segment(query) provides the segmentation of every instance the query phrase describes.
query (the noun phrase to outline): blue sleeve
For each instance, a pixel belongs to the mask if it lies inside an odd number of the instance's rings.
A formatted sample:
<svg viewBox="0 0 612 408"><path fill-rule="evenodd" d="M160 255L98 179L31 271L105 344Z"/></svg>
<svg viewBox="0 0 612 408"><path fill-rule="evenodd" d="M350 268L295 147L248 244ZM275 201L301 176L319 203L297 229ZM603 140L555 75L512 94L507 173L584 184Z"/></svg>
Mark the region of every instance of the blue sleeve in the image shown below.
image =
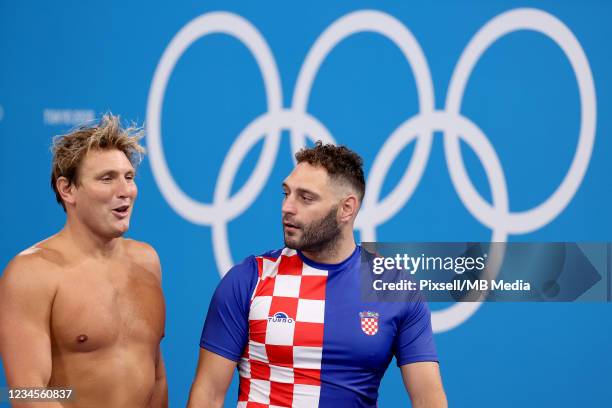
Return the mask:
<svg viewBox="0 0 612 408"><path fill-rule="evenodd" d="M254 257L248 257L241 263L231 268L221 281L216 289L210 304L202 332L200 343L200 347L234 361L239 361L248 340L248 319L250 304L250 298L257 282L257 265Z"/></svg>
<svg viewBox="0 0 612 408"><path fill-rule="evenodd" d="M429 361L439 362L433 337L430 312L427 304L421 296L419 296L407 304L409 307L407 313L401 321L398 329L399 333L396 339L395 348L395 354L398 366L416 362Z"/></svg>

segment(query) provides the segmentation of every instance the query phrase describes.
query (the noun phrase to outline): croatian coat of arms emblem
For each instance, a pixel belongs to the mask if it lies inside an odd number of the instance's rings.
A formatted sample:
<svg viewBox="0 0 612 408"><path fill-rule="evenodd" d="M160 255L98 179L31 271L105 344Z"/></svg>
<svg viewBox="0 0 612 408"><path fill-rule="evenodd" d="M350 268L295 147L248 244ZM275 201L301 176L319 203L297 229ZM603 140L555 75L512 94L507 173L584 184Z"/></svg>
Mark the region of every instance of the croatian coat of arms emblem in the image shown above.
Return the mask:
<svg viewBox="0 0 612 408"><path fill-rule="evenodd" d="M379 314L376 312L367 311L359 312L361 327L362 331L367 335L375 335L378 331L378 322Z"/></svg>

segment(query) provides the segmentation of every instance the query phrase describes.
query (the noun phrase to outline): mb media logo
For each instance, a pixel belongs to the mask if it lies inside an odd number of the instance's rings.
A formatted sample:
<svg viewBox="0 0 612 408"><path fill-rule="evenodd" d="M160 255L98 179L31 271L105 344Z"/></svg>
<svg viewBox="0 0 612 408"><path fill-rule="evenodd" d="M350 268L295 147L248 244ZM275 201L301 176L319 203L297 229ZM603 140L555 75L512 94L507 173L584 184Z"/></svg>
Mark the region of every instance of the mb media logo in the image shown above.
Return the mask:
<svg viewBox="0 0 612 408"><path fill-rule="evenodd" d="M286 313L282 312L278 312L273 315L274 316L269 316L268 319L269 322L291 323L295 322L294 321L293 319L289 317Z"/></svg>

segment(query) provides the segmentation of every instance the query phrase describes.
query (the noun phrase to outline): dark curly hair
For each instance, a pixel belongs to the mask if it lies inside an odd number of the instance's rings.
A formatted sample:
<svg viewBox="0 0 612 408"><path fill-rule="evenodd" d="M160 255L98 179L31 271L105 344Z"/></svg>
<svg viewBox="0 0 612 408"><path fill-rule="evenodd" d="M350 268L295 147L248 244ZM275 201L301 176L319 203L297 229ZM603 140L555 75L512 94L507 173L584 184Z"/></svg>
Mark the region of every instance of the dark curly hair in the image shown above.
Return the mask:
<svg viewBox="0 0 612 408"><path fill-rule="evenodd" d="M363 160L359 155L345 146L336 146L332 144L323 144L319 139L313 148L303 148L294 155L298 163L306 162L314 166L319 166L324 167L331 179L348 183L357 193L358 197L361 203L365 193L365 181L363 169Z"/></svg>

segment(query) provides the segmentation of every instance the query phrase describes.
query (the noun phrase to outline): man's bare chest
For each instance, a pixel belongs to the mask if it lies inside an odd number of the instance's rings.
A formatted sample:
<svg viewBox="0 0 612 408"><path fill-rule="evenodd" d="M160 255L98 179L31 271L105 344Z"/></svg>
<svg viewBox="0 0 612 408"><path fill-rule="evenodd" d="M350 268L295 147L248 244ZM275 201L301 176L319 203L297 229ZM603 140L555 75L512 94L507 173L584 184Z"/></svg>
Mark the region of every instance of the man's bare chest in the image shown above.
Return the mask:
<svg viewBox="0 0 612 408"><path fill-rule="evenodd" d="M88 352L119 345L157 345L163 334L165 317L165 311L163 297L159 282L152 273L134 265L111 265L102 266L98 265L83 265L79 268L63 271L62 279L53 303L51 319L51 336L55 346L67 351Z"/></svg>

